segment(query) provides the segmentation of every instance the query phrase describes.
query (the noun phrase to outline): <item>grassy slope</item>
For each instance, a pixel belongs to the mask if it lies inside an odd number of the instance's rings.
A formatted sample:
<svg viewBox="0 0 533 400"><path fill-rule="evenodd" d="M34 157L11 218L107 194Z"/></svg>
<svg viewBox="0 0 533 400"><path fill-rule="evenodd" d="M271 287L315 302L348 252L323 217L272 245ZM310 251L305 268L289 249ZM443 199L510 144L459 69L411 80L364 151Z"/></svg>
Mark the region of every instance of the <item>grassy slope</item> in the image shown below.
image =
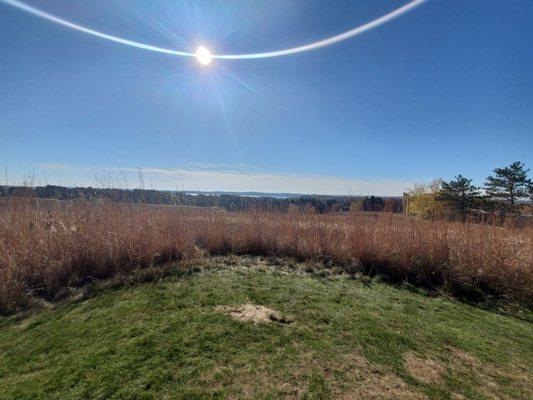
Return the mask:
<svg viewBox="0 0 533 400"><path fill-rule="evenodd" d="M0 323L0 399L158 398L181 399L217 398L401 398L472 398L529 398L532 394L533 346L533 327L531 323L485 311L441 298L430 298L418 293L378 283L367 285L343 276L321 277L309 274L299 274L273 268L244 268L240 266L207 271L181 278L170 276L151 283L137 284L107 291L79 303L63 304L19 319L9 318ZM214 310L214 306L248 303L268 306L295 317L295 322L289 325L271 324L256 325L236 321Z"/></svg>

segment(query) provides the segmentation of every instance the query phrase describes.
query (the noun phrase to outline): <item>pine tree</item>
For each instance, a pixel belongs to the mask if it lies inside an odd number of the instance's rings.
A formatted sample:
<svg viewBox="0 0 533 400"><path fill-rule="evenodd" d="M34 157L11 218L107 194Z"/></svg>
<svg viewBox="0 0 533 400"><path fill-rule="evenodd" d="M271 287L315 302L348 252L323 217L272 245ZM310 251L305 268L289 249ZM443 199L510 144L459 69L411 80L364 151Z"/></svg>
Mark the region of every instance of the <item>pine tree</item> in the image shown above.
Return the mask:
<svg viewBox="0 0 533 400"><path fill-rule="evenodd" d="M459 175L455 177L455 179L448 182L443 181L441 190L440 190L438 198L446 203L454 210L460 212L463 222L466 218L467 210L471 207L474 201L479 195L478 188L472 184L472 180L462 176L463 175Z"/></svg>
<svg viewBox="0 0 533 400"><path fill-rule="evenodd" d="M525 164L519 162L515 162L504 168L497 168L494 170L495 176L489 176L486 181L485 186L485 190L488 197L494 199L503 200L509 203L512 213L515 213L515 204L517 200L528 197L532 182L527 176L529 169L525 169Z"/></svg>
<svg viewBox="0 0 533 400"><path fill-rule="evenodd" d="M372 211L379 212L383 210L384 206L384 200L379 197L369 196L371 197L365 197L364 201L363 202L363 210L366 211Z"/></svg>

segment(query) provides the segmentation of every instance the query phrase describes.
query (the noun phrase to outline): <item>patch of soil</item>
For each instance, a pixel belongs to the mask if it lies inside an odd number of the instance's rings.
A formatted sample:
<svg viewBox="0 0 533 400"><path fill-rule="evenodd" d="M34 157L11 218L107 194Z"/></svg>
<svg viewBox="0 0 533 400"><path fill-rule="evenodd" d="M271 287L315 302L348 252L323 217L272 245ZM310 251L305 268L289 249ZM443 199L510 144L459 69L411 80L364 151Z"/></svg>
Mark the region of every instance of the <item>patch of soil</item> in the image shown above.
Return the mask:
<svg viewBox="0 0 533 400"><path fill-rule="evenodd" d="M466 398L466 397L459 393L452 393L451 396L452 400L465 400Z"/></svg>
<svg viewBox="0 0 533 400"><path fill-rule="evenodd" d="M275 322L283 324L289 324L294 322L293 318L282 315L280 312L264 306L249 304L242 304L244 305L232 306L220 306L216 307L217 311L226 313L236 320L257 323L270 323Z"/></svg>
<svg viewBox="0 0 533 400"><path fill-rule="evenodd" d="M509 362L503 365L498 365L491 363L484 363L474 356L460 349L452 347L450 350L452 357L449 367L459 374L461 373L473 375L475 379L481 383L479 390L487 399L506 399L511 397L500 392L502 389L497 382L497 378L503 378L510 381L507 385L509 389L516 392L520 398L533 398L533 382L532 375L526 366L509 360Z"/></svg>
<svg viewBox="0 0 533 400"><path fill-rule="evenodd" d="M410 353L405 357L406 361L406 366L411 375L422 382L429 384L437 383L441 382L444 371L444 367L438 362L434 360L430 359L426 359L420 358L413 354L414 353Z"/></svg>
<svg viewBox="0 0 533 400"><path fill-rule="evenodd" d="M409 400L425 400L428 398L423 394L418 392L411 388L397 376L390 374L370 374L362 380L362 384L348 395L346 395L340 398L348 400L363 399L374 399L378 400L386 399Z"/></svg>
<svg viewBox="0 0 533 400"><path fill-rule="evenodd" d="M356 383L356 387L351 389L348 393L338 393L335 397L343 400L370 399L381 400L386 399L409 400L426 400L427 396L415 390L405 383L400 377L382 370L377 366L371 364L363 356L357 355L353 355L350 357L341 357L345 362L349 361L347 367L350 374Z"/></svg>

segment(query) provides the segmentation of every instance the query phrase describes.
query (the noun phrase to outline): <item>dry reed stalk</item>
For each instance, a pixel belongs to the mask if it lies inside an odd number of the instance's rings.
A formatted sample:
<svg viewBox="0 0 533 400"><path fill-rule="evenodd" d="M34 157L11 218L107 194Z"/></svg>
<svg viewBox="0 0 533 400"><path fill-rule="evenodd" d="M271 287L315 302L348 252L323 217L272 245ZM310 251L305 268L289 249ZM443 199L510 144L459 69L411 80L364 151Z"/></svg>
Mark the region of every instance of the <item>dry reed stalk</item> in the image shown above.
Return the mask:
<svg viewBox="0 0 533 400"><path fill-rule="evenodd" d="M231 213L211 209L98 202L79 202L40 200L24 198L7 198L0 201L0 312L11 312L29 306L34 295L52 299L66 286L85 282L90 279L110 277L118 273L127 273L137 268L193 258L200 254L246 254L297 258L301 260L329 260L349 269L355 265L364 272L379 272L395 280L406 280L419 285L444 289L456 294L477 292L504 298L531 306L533 302L533 230L450 222L417 220L387 213L380 214L362 213L347 215L281 214L253 212Z"/></svg>

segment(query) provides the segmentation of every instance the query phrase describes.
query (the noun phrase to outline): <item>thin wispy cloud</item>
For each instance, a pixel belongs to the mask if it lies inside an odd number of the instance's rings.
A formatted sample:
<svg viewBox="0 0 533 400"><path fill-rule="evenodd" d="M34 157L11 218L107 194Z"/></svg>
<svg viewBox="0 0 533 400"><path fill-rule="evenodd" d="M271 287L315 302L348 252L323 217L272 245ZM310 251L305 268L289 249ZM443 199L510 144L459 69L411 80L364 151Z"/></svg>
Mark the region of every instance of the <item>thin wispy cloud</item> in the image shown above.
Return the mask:
<svg viewBox="0 0 533 400"><path fill-rule="evenodd" d="M71 170L72 166L60 163L44 163L40 164L37 164L36 167L39 168L47 170Z"/></svg>
<svg viewBox="0 0 533 400"><path fill-rule="evenodd" d="M46 163L35 166L39 170L43 170L47 177L47 184L61 182L66 185L70 181L69 176L73 176L72 183L78 185L102 185L123 187L126 181L129 188L139 187L141 179L143 185L147 188L167 190L228 191L245 192L283 192L310 194L367 195L371 194L385 196L401 195L405 189L412 182L396 180L368 180L350 179L330 176L281 173L251 172L244 170L245 166L240 164L233 165L215 164L190 164L181 168L79 166L51 163Z"/></svg>
<svg viewBox="0 0 533 400"><path fill-rule="evenodd" d="M241 171L248 167L246 164L238 163L234 164L220 163L190 163L186 165L192 169L208 170L212 170L235 171Z"/></svg>

